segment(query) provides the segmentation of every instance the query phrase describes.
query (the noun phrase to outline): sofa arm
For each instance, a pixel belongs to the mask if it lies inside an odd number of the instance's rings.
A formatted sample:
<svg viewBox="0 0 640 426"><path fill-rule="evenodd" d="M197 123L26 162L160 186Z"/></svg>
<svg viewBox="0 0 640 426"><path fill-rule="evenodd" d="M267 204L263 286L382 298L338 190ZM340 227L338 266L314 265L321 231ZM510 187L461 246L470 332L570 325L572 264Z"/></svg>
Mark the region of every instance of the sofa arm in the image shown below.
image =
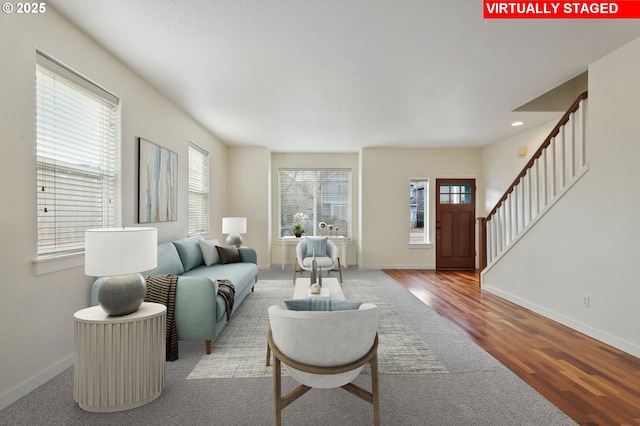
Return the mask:
<svg viewBox="0 0 640 426"><path fill-rule="evenodd" d="M247 247L240 247L238 250L242 260L244 262L257 264L257 255L255 249Z"/></svg>
<svg viewBox="0 0 640 426"><path fill-rule="evenodd" d="M176 299L175 314L178 336L180 340L191 339L199 339L210 340L215 337L216 313L216 298L217 292L216 283L207 278L194 276L180 276L176 290Z"/></svg>

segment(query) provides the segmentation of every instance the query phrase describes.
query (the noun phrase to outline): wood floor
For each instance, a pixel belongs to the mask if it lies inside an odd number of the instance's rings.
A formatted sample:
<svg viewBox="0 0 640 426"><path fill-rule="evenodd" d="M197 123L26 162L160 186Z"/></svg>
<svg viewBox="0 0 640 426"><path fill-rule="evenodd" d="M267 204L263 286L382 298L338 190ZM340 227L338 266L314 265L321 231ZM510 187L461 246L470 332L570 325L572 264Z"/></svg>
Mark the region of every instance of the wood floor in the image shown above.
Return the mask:
<svg viewBox="0 0 640 426"><path fill-rule="evenodd" d="M388 275L405 287L425 303L465 332L478 344L578 423L584 425L640 425L640 359L632 356L480 289L478 271L388 270L384 270Z"/></svg>

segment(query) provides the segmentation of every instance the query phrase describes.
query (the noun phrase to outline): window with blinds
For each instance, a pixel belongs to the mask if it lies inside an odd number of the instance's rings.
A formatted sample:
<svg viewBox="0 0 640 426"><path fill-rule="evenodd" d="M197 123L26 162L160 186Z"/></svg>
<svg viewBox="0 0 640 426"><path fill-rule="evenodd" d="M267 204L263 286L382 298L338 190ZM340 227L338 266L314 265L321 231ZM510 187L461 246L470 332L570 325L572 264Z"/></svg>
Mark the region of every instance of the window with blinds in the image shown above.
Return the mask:
<svg viewBox="0 0 640 426"><path fill-rule="evenodd" d="M90 228L120 226L120 111L118 98L46 55L38 51L36 55L36 147L37 169L37 221L38 235L37 254L39 258L75 253L84 251L84 232Z"/></svg>
<svg viewBox="0 0 640 426"><path fill-rule="evenodd" d="M208 232L209 214L209 169L208 165L209 161L209 153L194 143L189 143L189 164L189 234Z"/></svg>
<svg viewBox="0 0 640 426"><path fill-rule="evenodd" d="M345 236L350 237L351 233L351 169L279 169L279 178L280 237L294 235L293 230L299 222L306 235ZM321 223L326 226L320 228Z"/></svg>

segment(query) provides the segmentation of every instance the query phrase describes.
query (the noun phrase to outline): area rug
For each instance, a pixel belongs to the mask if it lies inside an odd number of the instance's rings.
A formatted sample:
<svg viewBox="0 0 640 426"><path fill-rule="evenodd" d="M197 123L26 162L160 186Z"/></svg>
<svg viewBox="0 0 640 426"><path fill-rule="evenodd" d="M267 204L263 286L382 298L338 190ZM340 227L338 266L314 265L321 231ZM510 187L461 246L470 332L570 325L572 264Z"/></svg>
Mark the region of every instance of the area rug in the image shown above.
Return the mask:
<svg viewBox="0 0 640 426"><path fill-rule="evenodd" d="M260 377L272 376L272 368L266 366L266 356L268 315L267 310L269 306L281 303L292 296L294 288L290 280L261 280L256 284L254 292L247 296L213 345L211 354L203 356L187 378L192 379ZM417 335L405 320L368 280L349 280L342 283L343 291L347 299L373 303L379 306L381 310L378 353L380 374L406 375L436 373L449 373L445 367Z"/></svg>

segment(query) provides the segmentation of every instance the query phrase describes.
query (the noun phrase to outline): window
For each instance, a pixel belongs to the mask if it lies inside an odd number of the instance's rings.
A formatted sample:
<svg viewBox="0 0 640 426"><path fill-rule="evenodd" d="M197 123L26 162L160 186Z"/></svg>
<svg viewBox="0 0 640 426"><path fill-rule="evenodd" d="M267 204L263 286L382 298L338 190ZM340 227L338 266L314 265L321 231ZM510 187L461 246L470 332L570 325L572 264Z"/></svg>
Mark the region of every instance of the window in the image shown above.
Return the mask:
<svg viewBox="0 0 640 426"><path fill-rule="evenodd" d="M209 204L208 200L209 186L209 156L208 152L190 141L188 154L189 172L189 234L208 232L209 214Z"/></svg>
<svg viewBox="0 0 640 426"><path fill-rule="evenodd" d="M120 211L120 118L119 99L41 52L36 53L36 126L37 188L37 222L38 234L37 252L38 258L43 258L84 251L84 234L86 229L119 226L121 222Z"/></svg>
<svg viewBox="0 0 640 426"><path fill-rule="evenodd" d="M472 201L471 184L440 184L440 204L470 204Z"/></svg>
<svg viewBox="0 0 640 426"><path fill-rule="evenodd" d="M426 244L429 242L428 235L428 179L411 179L410 183L409 226L409 240L410 244Z"/></svg>
<svg viewBox="0 0 640 426"><path fill-rule="evenodd" d="M311 170L291 169L279 169L279 178L280 237L293 235L293 230L299 222L306 235L351 236L351 169L315 169ZM322 222L326 225L323 230L318 227Z"/></svg>

